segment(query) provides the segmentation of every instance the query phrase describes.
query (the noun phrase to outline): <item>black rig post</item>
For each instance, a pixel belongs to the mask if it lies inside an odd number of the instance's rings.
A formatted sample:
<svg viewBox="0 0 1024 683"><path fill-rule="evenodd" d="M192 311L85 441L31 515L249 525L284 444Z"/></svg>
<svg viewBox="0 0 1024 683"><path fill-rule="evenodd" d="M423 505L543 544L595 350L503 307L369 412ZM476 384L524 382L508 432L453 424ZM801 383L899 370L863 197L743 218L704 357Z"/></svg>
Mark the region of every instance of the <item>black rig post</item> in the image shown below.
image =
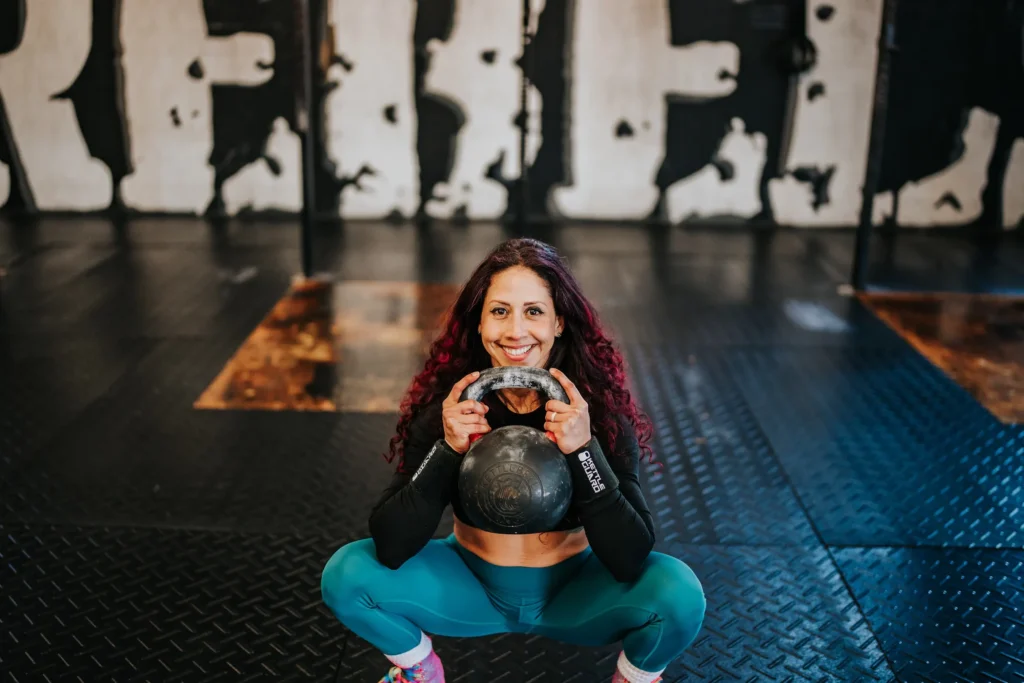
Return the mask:
<svg viewBox="0 0 1024 683"><path fill-rule="evenodd" d="M527 227L529 210L528 173L526 155L527 132L529 123L527 110L528 90L532 68L534 48L531 44L530 25L531 4L530 0L523 0L522 5L521 41L523 54L520 84L519 149L520 175L518 186L519 194L518 200L517 221L519 233L523 234Z"/></svg>
<svg viewBox="0 0 1024 683"><path fill-rule="evenodd" d="M303 275L308 278L313 275L313 227L316 208L314 171L315 137L312 131L312 117L311 109L313 100L312 83L311 21L309 0L294 0L296 40L297 89L296 96L295 126L302 142L301 155L303 199L301 213L301 255Z"/></svg>
<svg viewBox="0 0 1024 683"><path fill-rule="evenodd" d="M851 286L858 291L863 291L866 286L865 281L873 223L873 207L881 177L889 88L889 70L892 52L896 51L896 18L897 0L884 0L882 22L879 41L879 50L876 74L876 83L866 172L862 190L863 195L860 219L857 230L851 278Z"/></svg>

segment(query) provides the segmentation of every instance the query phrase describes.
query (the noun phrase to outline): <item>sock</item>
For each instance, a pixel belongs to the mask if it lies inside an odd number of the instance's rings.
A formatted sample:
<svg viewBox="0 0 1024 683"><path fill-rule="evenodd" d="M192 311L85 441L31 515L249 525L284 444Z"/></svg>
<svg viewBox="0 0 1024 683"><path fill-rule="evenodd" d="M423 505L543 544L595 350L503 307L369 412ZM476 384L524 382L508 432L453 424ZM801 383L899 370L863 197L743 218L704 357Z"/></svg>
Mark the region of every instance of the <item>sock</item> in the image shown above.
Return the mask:
<svg viewBox="0 0 1024 683"><path fill-rule="evenodd" d="M623 650L618 658L616 674L613 678L613 683L655 683L660 680L661 673L665 670L654 672L643 671L632 665L627 658Z"/></svg>
<svg viewBox="0 0 1024 683"><path fill-rule="evenodd" d="M406 652L395 655L385 655L390 662L402 669L408 669L430 656L433 651L432 646L432 641L425 633L421 633L421 639L418 645Z"/></svg>
<svg viewBox="0 0 1024 683"><path fill-rule="evenodd" d="M421 632L421 638L419 644L409 651L395 655L386 655L387 659L394 665L403 671L408 673L410 669L416 668L415 673L416 680L426 683L444 683L444 669L442 663L432 647L432 641L426 634ZM400 680L406 680L403 676Z"/></svg>

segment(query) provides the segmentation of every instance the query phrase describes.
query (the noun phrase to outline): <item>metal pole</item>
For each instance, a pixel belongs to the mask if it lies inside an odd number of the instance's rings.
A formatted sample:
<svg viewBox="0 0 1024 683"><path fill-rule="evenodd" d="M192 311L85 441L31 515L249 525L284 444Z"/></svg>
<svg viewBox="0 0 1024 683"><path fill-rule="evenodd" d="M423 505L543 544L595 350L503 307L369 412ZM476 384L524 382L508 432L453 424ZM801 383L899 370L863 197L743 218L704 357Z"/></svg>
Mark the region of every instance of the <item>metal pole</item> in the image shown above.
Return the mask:
<svg viewBox="0 0 1024 683"><path fill-rule="evenodd" d="M517 218L520 234L526 230L528 209L528 174L526 156L526 143L528 124L527 101L530 67L532 62L533 48L531 44L529 29L531 6L530 0L522 0L522 34L521 43L523 47L523 63L521 71L520 106L520 121L519 156L520 168L519 191L519 205ZM530 60L526 59L526 54L530 54Z"/></svg>
<svg viewBox="0 0 1024 683"><path fill-rule="evenodd" d="M873 207L881 177L889 87L889 69L892 52L896 50L896 18L897 0L884 0L882 24L881 28L872 121L865 178L862 190L862 207L857 231L851 278L853 289L860 291L864 290L871 235L873 227Z"/></svg>
<svg viewBox="0 0 1024 683"><path fill-rule="evenodd" d="M295 0L297 38L299 74L296 80L298 88L295 124L302 143L301 155L303 200L301 212L301 254L303 274L308 278L313 275L313 229L316 206L314 179L314 136L311 131L311 108L313 100L312 84L311 23L309 0Z"/></svg>

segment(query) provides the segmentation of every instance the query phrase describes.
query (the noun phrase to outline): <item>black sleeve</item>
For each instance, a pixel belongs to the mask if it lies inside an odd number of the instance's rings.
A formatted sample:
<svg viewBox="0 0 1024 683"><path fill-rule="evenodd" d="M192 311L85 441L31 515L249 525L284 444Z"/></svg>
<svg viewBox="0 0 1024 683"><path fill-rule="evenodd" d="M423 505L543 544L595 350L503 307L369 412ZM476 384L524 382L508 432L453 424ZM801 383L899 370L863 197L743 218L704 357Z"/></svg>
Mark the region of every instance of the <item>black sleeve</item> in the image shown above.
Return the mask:
<svg viewBox="0 0 1024 683"><path fill-rule="evenodd" d="M445 509L450 502L456 474L462 458L444 442L441 426L441 405L427 407L412 423L404 448L402 465L396 469L389 484L372 509L369 520L369 530L374 542L378 560L385 566L395 570L422 549L435 532Z"/></svg>
<svg viewBox="0 0 1024 683"><path fill-rule="evenodd" d="M630 423L620 420L620 433L610 458L606 458L600 443L596 438L583 448L567 456L574 479L574 503L594 553L619 582L631 582L638 578L655 541L654 523L639 482L640 447Z"/></svg>

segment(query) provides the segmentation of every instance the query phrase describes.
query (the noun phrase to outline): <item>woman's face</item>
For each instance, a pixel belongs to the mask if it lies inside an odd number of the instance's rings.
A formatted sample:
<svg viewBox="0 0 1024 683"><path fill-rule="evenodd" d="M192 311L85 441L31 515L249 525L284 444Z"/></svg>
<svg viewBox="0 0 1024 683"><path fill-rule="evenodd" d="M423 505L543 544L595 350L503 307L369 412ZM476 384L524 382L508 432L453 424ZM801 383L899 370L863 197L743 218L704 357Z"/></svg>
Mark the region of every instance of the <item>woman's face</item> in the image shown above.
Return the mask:
<svg viewBox="0 0 1024 683"><path fill-rule="evenodd" d="M515 266L493 276L484 300L479 329L483 346L491 357L493 366L519 366L542 367L546 364L557 334L562 331L563 321L556 314L553 301L546 282L529 268Z"/></svg>

